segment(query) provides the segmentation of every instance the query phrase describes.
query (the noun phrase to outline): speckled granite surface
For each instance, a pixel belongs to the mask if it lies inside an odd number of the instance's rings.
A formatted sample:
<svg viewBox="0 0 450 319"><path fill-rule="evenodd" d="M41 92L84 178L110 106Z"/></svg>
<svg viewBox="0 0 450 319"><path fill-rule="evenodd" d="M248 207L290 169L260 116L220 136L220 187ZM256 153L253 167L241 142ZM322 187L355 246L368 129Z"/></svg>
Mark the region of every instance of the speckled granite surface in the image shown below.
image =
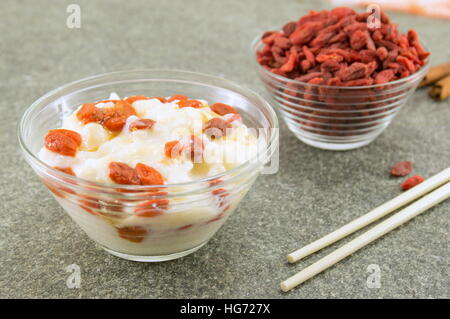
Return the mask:
<svg viewBox="0 0 450 319"><path fill-rule="evenodd" d="M1 209L0 226L0 298L19 297L97 297L176 298L204 297L309 298L388 298L449 297L449 255L450 201L443 203L379 240L288 294L280 293L279 282L331 251L333 246L296 265L286 265L285 254L329 232L398 194L399 180L388 178L387 167L399 160L414 160L416 173L429 176L450 165L450 101L439 103L431 101L424 90L418 91L384 134L369 146L355 151L340 153L317 150L301 143L282 125L280 154L281 166L279 174L260 177L241 206L209 244L194 254L179 260L156 264L130 262L109 255L91 242L60 208L21 157L17 144L16 127L21 114L38 97L59 85L88 76L111 71L138 68L171 68L191 70L222 76L264 93L249 60L249 43L259 32L305 14L308 9L327 7L320 1L136 1L60 1L2 0L0 14L1 53L0 116ZM414 27L425 37L433 53L434 64L450 60L448 32L450 22L400 14L393 16L404 27ZM82 29L69 29L65 26L67 5L74 2L81 4ZM68 289L65 283L69 275L65 269L71 263L81 267L81 289ZM368 276L367 267L375 263L381 268L381 288L367 288L366 281Z"/></svg>

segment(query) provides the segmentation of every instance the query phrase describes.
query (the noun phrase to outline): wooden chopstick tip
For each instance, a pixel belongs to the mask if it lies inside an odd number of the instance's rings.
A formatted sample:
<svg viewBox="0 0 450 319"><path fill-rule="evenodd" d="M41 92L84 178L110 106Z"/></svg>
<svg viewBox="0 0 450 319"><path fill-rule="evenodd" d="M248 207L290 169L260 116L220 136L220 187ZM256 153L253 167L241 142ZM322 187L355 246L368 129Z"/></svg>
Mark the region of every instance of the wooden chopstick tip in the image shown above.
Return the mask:
<svg viewBox="0 0 450 319"><path fill-rule="evenodd" d="M284 282L281 282L280 285L281 290L284 292L287 292L292 289Z"/></svg>
<svg viewBox="0 0 450 319"><path fill-rule="evenodd" d="M294 263L298 260L291 254L288 254L287 257L287 261L290 263Z"/></svg>

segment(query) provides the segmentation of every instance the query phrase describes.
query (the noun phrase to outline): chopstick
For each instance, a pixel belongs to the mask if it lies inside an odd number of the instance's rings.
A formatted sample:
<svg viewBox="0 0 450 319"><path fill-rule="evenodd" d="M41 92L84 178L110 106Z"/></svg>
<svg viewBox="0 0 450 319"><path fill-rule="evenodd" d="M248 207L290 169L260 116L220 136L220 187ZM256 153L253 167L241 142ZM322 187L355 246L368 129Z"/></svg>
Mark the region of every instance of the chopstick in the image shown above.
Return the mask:
<svg viewBox="0 0 450 319"><path fill-rule="evenodd" d="M450 181L450 167L449 167L418 185L403 193L366 214L345 225L333 232L311 243L306 246L287 255L288 262L293 263L339 240L368 225L394 211L420 197L443 184Z"/></svg>
<svg viewBox="0 0 450 319"><path fill-rule="evenodd" d="M435 205L436 205L450 197L450 182L449 182L435 190L387 219L338 249L309 266L295 275L282 282L280 285L282 291L286 292L335 264L380 237L410 220Z"/></svg>

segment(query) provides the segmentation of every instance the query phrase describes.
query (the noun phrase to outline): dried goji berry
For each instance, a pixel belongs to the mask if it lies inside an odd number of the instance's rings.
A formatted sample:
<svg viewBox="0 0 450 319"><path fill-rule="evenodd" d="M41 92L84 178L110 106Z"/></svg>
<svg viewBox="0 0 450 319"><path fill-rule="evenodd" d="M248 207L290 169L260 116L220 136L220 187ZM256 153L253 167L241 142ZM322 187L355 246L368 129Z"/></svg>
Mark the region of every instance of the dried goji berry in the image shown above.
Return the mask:
<svg viewBox="0 0 450 319"><path fill-rule="evenodd" d="M141 217L147 217L147 218L160 216L160 215L164 214L164 211L168 209L169 205L169 200L167 199L154 199L141 204L135 209L135 215Z"/></svg>
<svg viewBox="0 0 450 319"><path fill-rule="evenodd" d="M231 126L228 122L221 118L213 118L203 124L203 131L206 135L212 139L219 138L226 135L227 131L227 129L231 128Z"/></svg>
<svg viewBox="0 0 450 319"><path fill-rule="evenodd" d="M117 228L118 234L121 238L128 240L132 242L139 243L143 241L145 237L148 233L148 230L140 226L126 226L124 227L119 227Z"/></svg>
<svg viewBox="0 0 450 319"><path fill-rule="evenodd" d="M45 147L49 150L56 153L67 156L75 156L79 146L81 145L82 140L80 134L74 131L63 129L56 129L49 131L45 138Z"/></svg>
<svg viewBox="0 0 450 319"><path fill-rule="evenodd" d="M82 107L78 110L77 115L78 120L79 120L85 124L92 122L99 122L103 120L104 116L102 110L96 107L95 104L91 103L87 103L82 105Z"/></svg>
<svg viewBox="0 0 450 319"><path fill-rule="evenodd" d="M238 114L234 114L230 116L226 119L227 123L231 124L232 122L237 121L242 121L242 117Z"/></svg>
<svg viewBox="0 0 450 319"><path fill-rule="evenodd" d="M301 68L302 71L306 73L309 69L313 66L311 62L307 60L302 60L300 64Z"/></svg>
<svg viewBox="0 0 450 319"><path fill-rule="evenodd" d="M357 62L353 62L349 67L341 69L338 73L337 76L338 76L344 81L352 80L360 78L364 76L366 72L366 65L362 63Z"/></svg>
<svg viewBox="0 0 450 319"><path fill-rule="evenodd" d="M367 25L366 23L354 22L344 27L343 30L345 32L348 34L353 34L357 32L358 31L364 31L367 29Z"/></svg>
<svg viewBox="0 0 450 319"><path fill-rule="evenodd" d="M96 215L107 215L111 212L123 212L124 206L122 203L122 200L107 200L94 197L85 195L80 195L83 199L78 200L80 208L81 207L90 213Z"/></svg>
<svg viewBox="0 0 450 319"><path fill-rule="evenodd" d="M163 97L157 96L149 98L152 99L157 99L162 103L166 103L167 101L167 99Z"/></svg>
<svg viewBox="0 0 450 319"><path fill-rule="evenodd" d="M218 207L224 209L221 211L224 211L229 208L229 207L228 203L226 199L230 194L226 189L222 188L219 188L211 192L214 196L216 196L218 203Z"/></svg>
<svg viewBox="0 0 450 319"><path fill-rule="evenodd" d="M225 216L223 212L222 212L215 217L207 221L206 224L207 224L217 221L221 220L224 216Z"/></svg>
<svg viewBox="0 0 450 319"><path fill-rule="evenodd" d="M287 73L292 71L294 68L297 62L297 58L298 56L296 52L295 51L290 53L286 62L280 67L280 71L285 72Z"/></svg>
<svg viewBox="0 0 450 319"><path fill-rule="evenodd" d="M118 162L111 162L109 165L109 176L115 183L120 184L132 185L136 185L140 184L140 180L135 170L131 167L124 163Z"/></svg>
<svg viewBox="0 0 450 319"><path fill-rule="evenodd" d="M262 37L262 41L267 44L270 45L272 45L274 42L276 37L280 35L280 33L278 32L266 32Z"/></svg>
<svg viewBox="0 0 450 319"><path fill-rule="evenodd" d="M124 101L120 100L121 101L116 102L113 108L105 108L106 114L103 121L103 126L112 131L120 131L125 124L128 117L132 115L136 115L134 108L128 103Z"/></svg>
<svg viewBox="0 0 450 319"><path fill-rule="evenodd" d="M295 31L297 25L296 22L290 22L285 25L284 25L282 29L285 36L288 37Z"/></svg>
<svg viewBox="0 0 450 319"><path fill-rule="evenodd" d="M333 59L328 59L322 63L320 67L322 72L335 72L339 70L340 69L340 65L338 61Z"/></svg>
<svg viewBox="0 0 450 319"><path fill-rule="evenodd" d="M193 225L194 224L188 224L184 226L182 226L176 229L178 231L179 231L191 228Z"/></svg>
<svg viewBox="0 0 450 319"><path fill-rule="evenodd" d="M371 13L363 13L359 14L349 8L337 8L329 11L312 12L302 17L296 22L290 22L283 27L283 32L274 31L266 32L261 39L265 45L256 54L258 62L263 65L271 72L293 79L299 78L321 70L323 80L327 82L330 78L337 78L341 81L335 81L335 85L343 85L348 86L361 82L373 83L377 74L387 69L395 69L390 81L407 76L415 72L425 64L424 59L430 54L425 51L420 43L417 32L410 30L407 36L399 33L397 25L391 24L385 13L381 12L382 19L380 27L376 29L368 27L366 20ZM338 75L334 74L337 66L328 62L322 66L328 60L331 53L336 53L341 57L337 58L341 64L344 60L348 65L342 64ZM402 67L396 69L388 66L394 62L398 62ZM369 65L364 70L362 65L352 65L356 62ZM384 80L389 73L380 76L378 81ZM382 61L381 65L378 61Z"/></svg>
<svg viewBox="0 0 450 319"><path fill-rule="evenodd" d="M280 36L275 38L274 43L273 45L278 47L282 49L286 49L290 47L291 44L289 39L288 38L283 36Z"/></svg>
<svg viewBox="0 0 450 319"><path fill-rule="evenodd" d="M302 46L302 51L304 54L307 61L310 62L311 66L315 65L315 57L311 50L306 46Z"/></svg>
<svg viewBox="0 0 450 319"><path fill-rule="evenodd" d="M318 77L316 78L314 78L308 81L309 84L322 84L324 80L322 79L324 78Z"/></svg>
<svg viewBox="0 0 450 319"><path fill-rule="evenodd" d="M157 99L162 103L166 103L167 102L166 98L157 96L155 97L148 97L140 95L141 96L133 96L125 99L126 102L130 104L131 104L136 101L140 100L144 100Z"/></svg>
<svg viewBox="0 0 450 319"><path fill-rule="evenodd" d="M212 111L222 116L228 114L232 113L235 114L239 114L233 107L227 104L223 103L215 103L210 106L210 107Z"/></svg>
<svg viewBox="0 0 450 319"><path fill-rule="evenodd" d="M98 215L94 210L87 206L81 201L80 200L79 206L85 211L92 215L96 216Z"/></svg>
<svg viewBox="0 0 450 319"><path fill-rule="evenodd" d="M394 78L394 70L392 69L386 69L388 70L384 70L378 73L375 78L375 83L378 84L386 83L390 81Z"/></svg>
<svg viewBox="0 0 450 319"><path fill-rule="evenodd" d="M223 198L229 195L228 191L227 190L223 188L218 188L220 189L217 189L213 191L212 190L212 194L217 196Z"/></svg>
<svg viewBox="0 0 450 319"><path fill-rule="evenodd" d="M111 131L118 131L122 129L126 122L126 120L127 118L123 116L119 116L115 117L111 117L106 120L103 125L106 128Z"/></svg>
<svg viewBox="0 0 450 319"><path fill-rule="evenodd" d="M202 163L203 161L203 153L204 147L202 139L196 136L192 135L188 143L188 145L184 145L183 147L183 151L189 156L194 163Z"/></svg>
<svg viewBox="0 0 450 319"><path fill-rule="evenodd" d="M81 135L77 132L71 130L63 129L52 130L54 131L58 131L61 134L63 134L75 141L78 147L79 146L81 145L82 141Z"/></svg>
<svg viewBox="0 0 450 319"><path fill-rule="evenodd" d="M75 176L75 174L71 167L52 167L55 169L65 173L69 175Z"/></svg>
<svg viewBox="0 0 450 319"><path fill-rule="evenodd" d="M165 155L169 158L175 158L181 155L183 148L182 142L174 140L176 141L170 141L165 143Z"/></svg>
<svg viewBox="0 0 450 319"><path fill-rule="evenodd" d="M150 128L155 124L155 121L150 119L137 119L130 123L129 128L130 131L137 130L145 129Z"/></svg>
<svg viewBox="0 0 450 319"><path fill-rule="evenodd" d="M140 184L143 185L160 185L164 184L164 179L160 173L155 169L149 166L142 163L138 163L136 166L136 171L138 178L139 176Z"/></svg>
<svg viewBox="0 0 450 319"><path fill-rule="evenodd" d="M377 47L376 53L378 57L381 61L385 60L388 56L388 52L386 48L384 47L379 47L378 49Z"/></svg>
<svg viewBox="0 0 450 319"><path fill-rule="evenodd" d="M167 98L167 102L172 102L176 100L180 100L178 101L184 100L188 100L188 97L180 94L178 94L171 96L168 100Z"/></svg>
<svg viewBox="0 0 450 319"><path fill-rule="evenodd" d="M344 7L339 7L335 8L330 11L330 15L333 15L341 19L347 16L354 15L355 13L355 11L353 9Z"/></svg>
<svg viewBox="0 0 450 319"><path fill-rule="evenodd" d="M101 206L97 200L92 200L94 199L90 197L86 198L85 196L85 199L80 199L78 200L79 206L87 212L93 215L98 215L95 210L97 210L101 209Z"/></svg>
<svg viewBox="0 0 450 319"><path fill-rule="evenodd" d="M396 60L398 62L404 65L410 73L414 73L415 71L415 67L413 62L409 59L403 56L398 56Z"/></svg>
<svg viewBox="0 0 450 319"><path fill-rule="evenodd" d="M365 34L366 40L366 45L367 49L371 51L375 51L376 50L376 46L373 40L368 32L366 30Z"/></svg>
<svg viewBox="0 0 450 319"><path fill-rule="evenodd" d="M223 181L220 179L214 179L210 181L209 180L209 185L211 186L215 186L222 183Z"/></svg>
<svg viewBox="0 0 450 319"><path fill-rule="evenodd" d="M313 47L322 47L326 45L333 37L336 34L335 31L330 29L330 27L328 27L319 32L316 36L311 42L310 45Z"/></svg>
<svg viewBox="0 0 450 319"><path fill-rule="evenodd" d="M323 63L327 61L332 60L338 62L339 62L343 61L344 57L336 53L325 54L321 53L322 54L318 54L316 58L315 56L316 61L320 63Z"/></svg>
<svg viewBox="0 0 450 319"><path fill-rule="evenodd" d="M107 100L102 100L94 103L95 105L103 103L115 103L119 101L120 100L114 99L109 99Z"/></svg>
<svg viewBox="0 0 450 319"><path fill-rule="evenodd" d="M128 117L132 115L136 115L135 111L131 104L123 100L115 100L114 103L115 103L113 107L101 108L96 107L95 104L84 104L77 113L77 118L85 124L92 122L98 123L102 125L106 128L112 131L120 131L125 124Z"/></svg>
<svg viewBox="0 0 450 319"><path fill-rule="evenodd" d="M424 181L424 178L420 176L414 176L409 178L401 184L401 189L403 190L407 190L419 184Z"/></svg>
<svg viewBox="0 0 450 319"><path fill-rule="evenodd" d="M409 174L410 174L413 169L413 163L410 161L401 161L392 166L390 172L391 176L397 176L397 177L401 176L405 176Z"/></svg>
<svg viewBox="0 0 450 319"><path fill-rule="evenodd" d="M318 31L322 28L323 24L319 21L320 22L313 22L307 23L303 25L298 28L291 34L289 38L293 44L303 44L308 42L313 38L317 31Z"/></svg>
<svg viewBox="0 0 450 319"><path fill-rule="evenodd" d="M114 117L120 116L124 116L128 117L132 115L136 115L135 110L130 103L125 102L127 101L120 100L115 103L113 108L107 108L107 110L111 110L112 112L107 115Z"/></svg>
<svg viewBox="0 0 450 319"><path fill-rule="evenodd" d="M347 38L347 34L344 32L339 32L339 33L335 35L329 40L329 44L338 43L340 43L346 40Z"/></svg>
<svg viewBox="0 0 450 319"><path fill-rule="evenodd" d="M126 102L130 104L131 104L136 101L141 100L147 100L151 98L141 95L137 95L139 96L132 96L125 99Z"/></svg>
<svg viewBox="0 0 450 319"><path fill-rule="evenodd" d="M372 85L373 83L373 79L371 78L363 78L354 80L347 81L343 81L341 84L341 85L346 86L363 86Z"/></svg>
<svg viewBox="0 0 450 319"><path fill-rule="evenodd" d="M318 77L319 77L323 74L320 72L314 72L295 78L296 81L303 82L307 82L312 79Z"/></svg>
<svg viewBox="0 0 450 319"><path fill-rule="evenodd" d="M197 100L192 100L184 99L179 101L178 100L177 104L180 108L187 107L197 108L201 108L203 107L203 103Z"/></svg>

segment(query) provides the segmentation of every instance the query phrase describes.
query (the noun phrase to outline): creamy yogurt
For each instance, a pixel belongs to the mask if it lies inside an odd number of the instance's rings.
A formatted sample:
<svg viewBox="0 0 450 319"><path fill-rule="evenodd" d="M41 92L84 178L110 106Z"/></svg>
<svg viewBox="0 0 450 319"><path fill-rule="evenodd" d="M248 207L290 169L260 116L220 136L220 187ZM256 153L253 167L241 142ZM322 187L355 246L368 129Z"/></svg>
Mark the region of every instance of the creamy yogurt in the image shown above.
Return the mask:
<svg viewBox="0 0 450 319"><path fill-rule="evenodd" d="M127 117L122 129L111 131L102 120L87 122L79 118L81 107L63 119L62 129L73 131L79 134L81 141L74 156L63 155L56 149L46 144L39 152L39 158L50 166L62 169L70 169L75 176L87 180L105 184L117 184L117 180L112 177L110 163L123 163L132 171L142 164L158 172L162 178L165 185L189 182L219 174L242 164L255 157L257 153L257 139L255 133L244 124L237 112L218 114L203 100L193 100L196 107L182 106L181 99L149 98L129 102L135 113ZM256 174L250 174L247 179L238 181L229 189L221 189L181 198L172 197L165 202L149 205L150 216L142 216L137 213L136 207L146 203L120 203L120 210L111 210L102 200L86 205L82 194L69 194L61 197L55 192L56 198L72 217L86 232L90 237L110 250L124 254L144 256L168 255L191 249L207 241L220 227L226 218L235 208L245 194ZM201 162L196 162L189 152L182 151L174 156L167 156L167 142L178 141L183 151L190 143L194 137L202 143ZM226 133L214 137L204 128L212 120L227 124ZM151 127L142 129L133 129L133 124L140 120L153 120ZM115 107L115 101L95 103L95 107L101 110L109 110ZM109 100L118 100L117 95L112 95ZM152 212L154 207L158 213Z"/></svg>

